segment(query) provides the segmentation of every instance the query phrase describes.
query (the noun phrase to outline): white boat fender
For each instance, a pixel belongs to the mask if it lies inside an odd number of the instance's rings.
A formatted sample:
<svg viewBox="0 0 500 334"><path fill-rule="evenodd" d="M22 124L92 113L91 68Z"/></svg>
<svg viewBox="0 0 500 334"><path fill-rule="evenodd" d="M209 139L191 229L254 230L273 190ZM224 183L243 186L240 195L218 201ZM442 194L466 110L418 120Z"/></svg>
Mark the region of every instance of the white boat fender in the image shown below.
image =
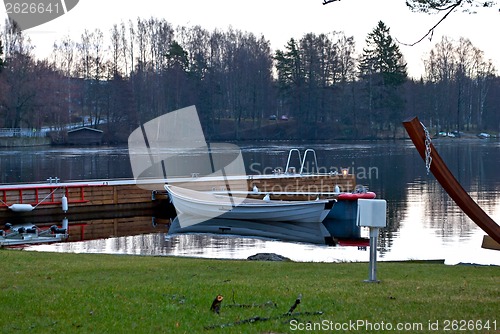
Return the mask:
<svg viewBox="0 0 500 334"><path fill-rule="evenodd" d="M253 187L253 193L258 193L259 191L258 187L255 185Z"/></svg>
<svg viewBox="0 0 500 334"><path fill-rule="evenodd" d="M263 199L263 200L268 202L271 201L270 196L269 194L266 194Z"/></svg>
<svg viewBox="0 0 500 334"><path fill-rule="evenodd" d="M69 211L68 210L68 198L64 195L63 195L61 200L62 204L62 210L65 212Z"/></svg>
<svg viewBox="0 0 500 334"><path fill-rule="evenodd" d="M9 206L9 209L15 212L29 212L33 210L35 208L30 204L11 204L13 205Z"/></svg>
<svg viewBox="0 0 500 334"><path fill-rule="evenodd" d="M67 218L65 217L62 221L62 228L66 230L68 230L69 226L69 222Z"/></svg>

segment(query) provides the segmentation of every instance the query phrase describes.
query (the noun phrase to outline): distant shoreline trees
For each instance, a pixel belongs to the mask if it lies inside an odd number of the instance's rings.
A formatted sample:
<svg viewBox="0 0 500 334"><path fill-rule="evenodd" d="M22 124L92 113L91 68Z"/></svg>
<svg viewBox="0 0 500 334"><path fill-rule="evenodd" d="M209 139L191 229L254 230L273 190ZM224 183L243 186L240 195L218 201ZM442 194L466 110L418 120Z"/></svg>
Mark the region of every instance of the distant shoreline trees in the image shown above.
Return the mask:
<svg viewBox="0 0 500 334"><path fill-rule="evenodd" d="M199 26L175 28L162 18L139 19L111 27L109 41L101 30L84 31L78 41L66 38L55 43L51 59L37 60L30 44L16 27L7 22L1 35L4 55L0 54L0 127L19 127L65 129L69 123L103 128L108 142L124 142L132 130L141 124L167 112L193 104L197 106L207 138L227 140L268 139L336 139L393 138L402 133L401 120L415 114L438 131L470 130L499 132L500 128L500 80L491 62L466 38L455 41L445 38L436 44L425 61L425 73L419 81L408 77L403 55L391 37L389 29L382 21L369 33L361 54L357 56L355 39L340 32L320 34L307 33L299 39L291 38L283 48L273 51L267 39L234 29L208 31ZM268 118L276 114L276 121ZM284 115L289 121L279 120Z"/></svg>
<svg viewBox="0 0 500 334"><path fill-rule="evenodd" d="M3 55L3 44L1 38L0 41L0 72L1 72L4 66Z"/></svg>

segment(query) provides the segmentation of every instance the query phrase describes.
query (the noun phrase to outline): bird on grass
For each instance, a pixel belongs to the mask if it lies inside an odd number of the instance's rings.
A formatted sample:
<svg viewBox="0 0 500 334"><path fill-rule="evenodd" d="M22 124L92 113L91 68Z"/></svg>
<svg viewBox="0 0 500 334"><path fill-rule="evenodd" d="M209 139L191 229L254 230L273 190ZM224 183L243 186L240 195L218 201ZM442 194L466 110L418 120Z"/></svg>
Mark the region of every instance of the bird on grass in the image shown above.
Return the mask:
<svg viewBox="0 0 500 334"><path fill-rule="evenodd" d="M222 301L223 301L223 296L221 295L217 295L215 299L214 299L210 308L210 310L218 314L219 314Z"/></svg>
<svg viewBox="0 0 500 334"><path fill-rule="evenodd" d="M302 295L303 294L299 294L293 305L291 307L287 313L289 315L291 315L299 304L301 303Z"/></svg>

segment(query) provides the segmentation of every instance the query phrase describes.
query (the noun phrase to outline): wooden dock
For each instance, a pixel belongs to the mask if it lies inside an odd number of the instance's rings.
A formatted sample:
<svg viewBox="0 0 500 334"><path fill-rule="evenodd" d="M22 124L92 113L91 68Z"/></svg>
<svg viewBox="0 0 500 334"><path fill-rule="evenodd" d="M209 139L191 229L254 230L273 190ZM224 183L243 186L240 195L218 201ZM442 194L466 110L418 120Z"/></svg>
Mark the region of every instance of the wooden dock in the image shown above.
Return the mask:
<svg viewBox="0 0 500 334"><path fill-rule="evenodd" d="M153 180L137 182L136 180L108 180L104 181L52 183L36 184L8 185L0 186L0 230L7 223L32 223L38 226L48 226L65 218L69 219L69 226L83 226L89 224L81 222L92 219L93 230L103 229L105 232L96 233L99 237L124 235L128 233L126 225L130 226L134 225L129 218L139 216L148 217L138 229L142 231L149 231L152 216L156 216L166 218L175 216L175 210L171 204L163 188L166 180ZM283 191L292 192L329 193L333 192L336 186L347 192L353 191L355 187L355 175L326 174L322 175L304 175L274 174L272 175L246 176L239 177L242 182L246 182L247 190L251 192L254 186L258 187L261 192L276 192ZM208 191L215 190L221 190L225 183L215 179L198 178L196 175L190 178L169 180L168 184L180 184L189 182L191 188ZM12 210L12 204L23 204L22 209L33 207L33 209L16 211ZM88 239L91 234L79 231L77 239ZM68 207L67 212L63 212L63 197L67 199Z"/></svg>
<svg viewBox="0 0 500 334"><path fill-rule="evenodd" d="M0 219L4 221L9 219L28 218L37 218L41 220L41 216L47 216L51 219L69 215L91 215L95 213L104 213L122 211L147 210L153 209L160 202L152 200L152 192L137 186L133 180L125 180L121 181L79 182L44 184L35 184L0 186ZM28 204L34 207L32 211L17 212L8 208L13 204ZM63 196L67 197L68 213L62 211Z"/></svg>

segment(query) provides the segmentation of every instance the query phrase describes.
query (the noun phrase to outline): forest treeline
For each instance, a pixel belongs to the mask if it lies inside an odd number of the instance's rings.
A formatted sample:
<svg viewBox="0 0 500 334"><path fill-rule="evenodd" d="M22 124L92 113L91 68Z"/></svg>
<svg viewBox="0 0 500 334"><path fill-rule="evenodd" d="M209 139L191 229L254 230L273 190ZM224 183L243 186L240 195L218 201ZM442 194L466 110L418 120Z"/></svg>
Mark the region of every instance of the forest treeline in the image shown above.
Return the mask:
<svg viewBox="0 0 500 334"><path fill-rule="evenodd" d="M408 77L404 56L384 23L380 21L361 43L341 32L319 34L307 33L299 39L292 38L281 48L274 51L266 37L234 29L208 31L199 26L175 28L163 18L140 19L115 24L106 36L102 30L84 31L78 41L68 37L54 43L54 49L50 59L38 59L30 42L14 23L5 22L0 41L0 128L22 128L64 130L69 123L101 128L109 142L123 142L137 126L168 112L191 105L196 105L207 139L231 140L258 139L353 139L399 137L402 133L401 120L416 115L429 127L438 131L488 131L497 133L500 129L500 79L491 61L465 37L457 41L444 37L437 42L425 61L425 72L420 79Z"/></svg>

